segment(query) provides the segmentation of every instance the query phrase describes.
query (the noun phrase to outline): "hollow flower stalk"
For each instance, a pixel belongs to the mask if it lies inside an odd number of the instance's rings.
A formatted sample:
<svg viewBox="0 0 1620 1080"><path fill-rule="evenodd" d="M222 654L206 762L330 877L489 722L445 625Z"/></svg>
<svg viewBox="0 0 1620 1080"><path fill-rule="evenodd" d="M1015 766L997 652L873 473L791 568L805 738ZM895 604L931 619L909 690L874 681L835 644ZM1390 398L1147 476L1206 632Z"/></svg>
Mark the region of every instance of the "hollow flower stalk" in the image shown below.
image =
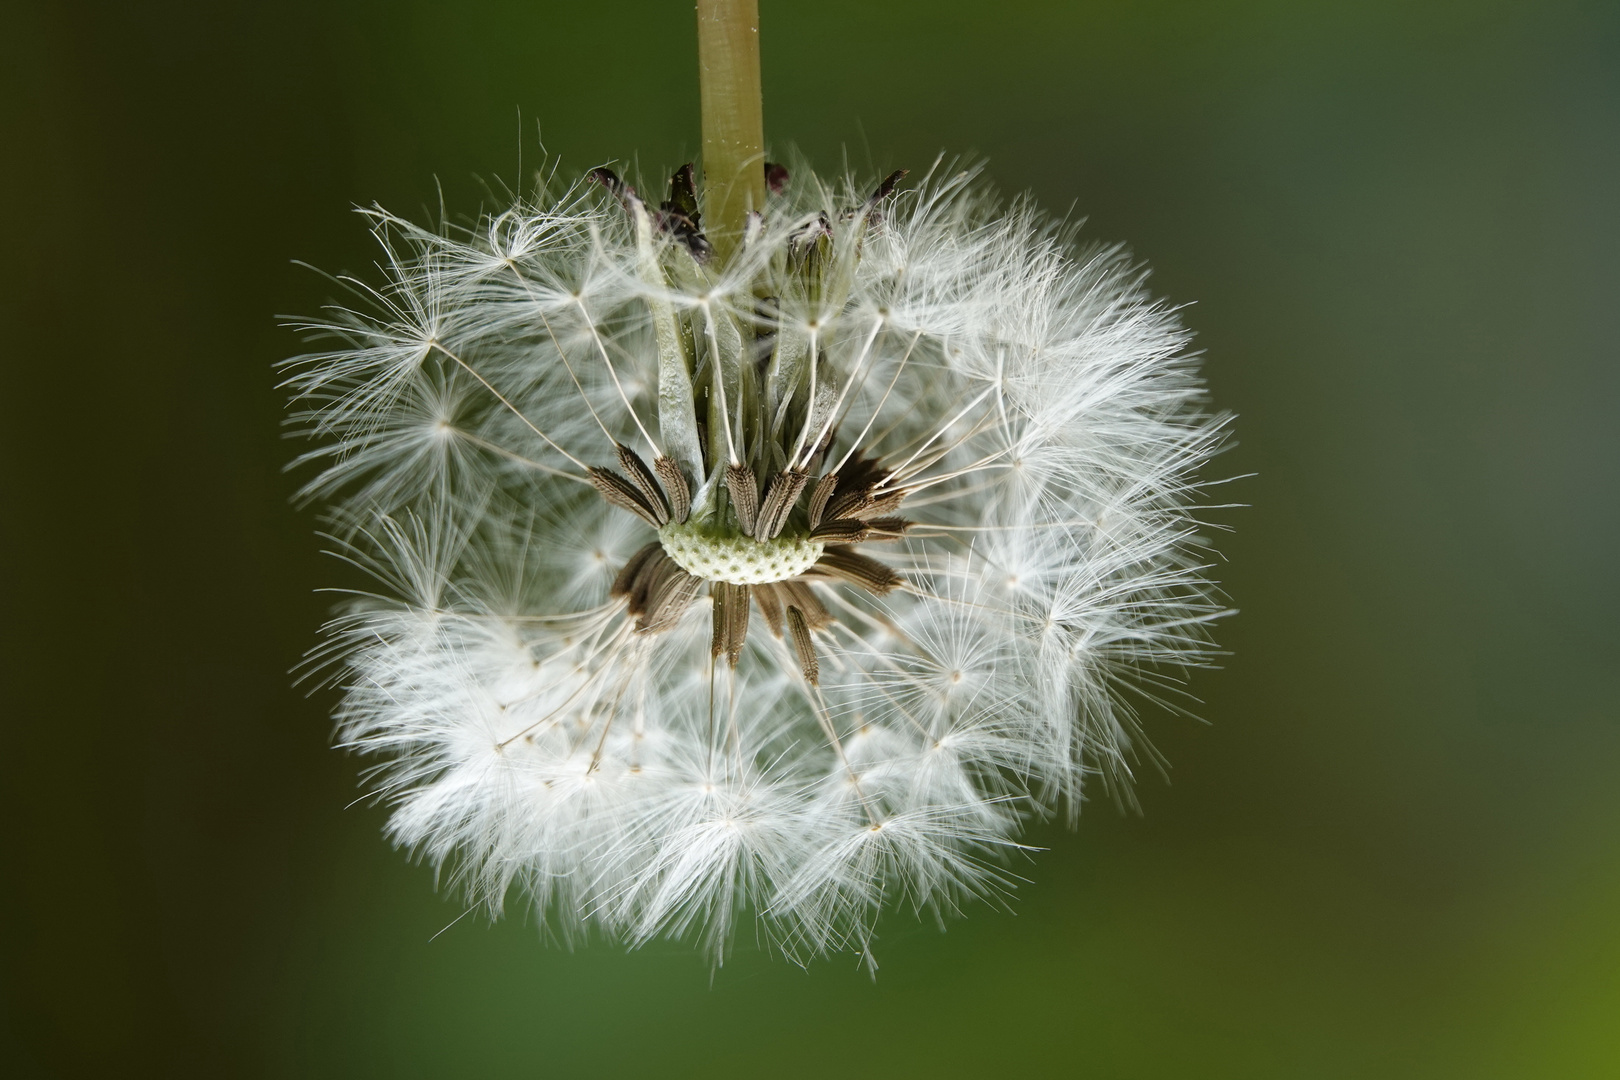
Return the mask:
<svg viewBox="0 0 1620 1080"><path fill-rule="evenodd" d="M376 759L375 789L394 806L388 831L497 911L517 884L561 937L594 931L635 944L666 935L700 937L718 960L745 916L796 958L849 947L868 956L877 915L892 902L941 917L969 898L1004 896L1021 826L1032 817L1077 813L1088 782L1128 799L1129 763L1142 745L1127 691L1150 696L1208 656L1207 626L1220 614L1193 516L1199 467L1221 444L1222 422L1205 410L1186 331L1119 247L1086 247L1024 200L1003 204L970 169L938 166L916 184L833 182L767 165L771 194L724 262L706 239L690 166L654 201L603 169L551 198L542 193L464 228L426 229L372 210L386 278L358 306L307 326L335 346L288 362L299 422L319 443L299 461L319 467L303 495L329 503L335 549L379 583L337 612L315 657L341 683L340 741Z"/></svg>

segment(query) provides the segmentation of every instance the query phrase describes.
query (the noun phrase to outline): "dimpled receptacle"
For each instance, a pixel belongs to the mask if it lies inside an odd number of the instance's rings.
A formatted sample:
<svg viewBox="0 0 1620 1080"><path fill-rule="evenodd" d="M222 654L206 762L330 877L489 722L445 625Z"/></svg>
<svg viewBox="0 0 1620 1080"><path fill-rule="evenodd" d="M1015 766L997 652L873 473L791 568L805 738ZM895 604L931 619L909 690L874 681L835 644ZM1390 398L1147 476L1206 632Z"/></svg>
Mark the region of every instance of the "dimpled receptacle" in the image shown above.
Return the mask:
<svg viewBox="0 0 1620 1080"><path fill-rule="evenodd" d="M664 551L688 573L706 580L742 585L766 584L796 577L812 567L823 553L823 543L802 536L782 535L772 540L761 542L744 535L711 533L689 524L672 523L658 530Z"/></svg>

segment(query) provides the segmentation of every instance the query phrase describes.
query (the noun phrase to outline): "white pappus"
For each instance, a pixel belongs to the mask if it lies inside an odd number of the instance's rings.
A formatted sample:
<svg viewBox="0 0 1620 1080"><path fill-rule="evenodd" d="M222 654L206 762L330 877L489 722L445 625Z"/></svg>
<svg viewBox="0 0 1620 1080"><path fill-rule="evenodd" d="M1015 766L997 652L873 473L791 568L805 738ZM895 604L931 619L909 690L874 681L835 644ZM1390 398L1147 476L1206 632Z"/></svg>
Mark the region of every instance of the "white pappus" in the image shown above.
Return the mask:
<svg viewBox="0 0 1620 1080"><path fill-rule="evenodd" d="M704 234L690 165L656 206L603 168L553 198L541 193L466 227L424 229L377 210L369 213L386 258L380 286L350 282L364 302L301 327L336 344L287 362L297 425L318 443L296 463L318 467L303 496L328 503L335 551L377 579L337 612L312 660L341 684L340 743L376 758L376 789L393 804L391 837L452 874L494 912L517 884L565 940L593 930L636 945L660 935L699 937L719 963L739 919L748 918L795 959L850 947L868 958L878 912L895 903L938 917L1011 887L1005 859L1029 817L1077 812L1088 779L1128 799L1129 763L1143 747L1128 694L1157 695L1210 656L1208 625L1223 613L1199 538L1197 470L1223 442L1224 419L1207 411L1185 329L1119 247L1076 248L1071 232L1022 200L1003 205L970 169L936 167L916 185L823 183L806 169L768 166L773 194L723 267Z"/></svg>

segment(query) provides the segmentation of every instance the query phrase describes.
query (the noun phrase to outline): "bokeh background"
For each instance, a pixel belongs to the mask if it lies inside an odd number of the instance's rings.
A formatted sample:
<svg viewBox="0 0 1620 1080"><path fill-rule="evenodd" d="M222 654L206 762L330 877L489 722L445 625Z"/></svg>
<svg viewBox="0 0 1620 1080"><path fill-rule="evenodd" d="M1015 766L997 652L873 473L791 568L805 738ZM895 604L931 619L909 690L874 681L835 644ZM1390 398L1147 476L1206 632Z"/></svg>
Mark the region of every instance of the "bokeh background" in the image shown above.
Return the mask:
<svg viewBox="0 0 1620 1080"><path fill-rule="evenodd" d="M273 362L299 347L273 316L316 311L333 288L291 260L365 273L374 255L354 204L471 213L549 153L575 171L615 158L655 171L690 159L699 143L693 15L687 2L328 0L106 4L24 1L7 6L0 38L0 246L0 825L5 981L0 1068L9 1077L924 1076L1577 1078L1620 1076L1620 482L1620 5L1547 1L1091 0L1070 3L762 0L767 134L827 167L925 167L941 149L984 153L999 184L1086 220L1089 237L1130 242L1199 333L1215 403L1238 414L1239 443L1211 474L1238 476L1223 578L1241 614L1223 627L1226 665L1194 680L1207 723L1150 717L1169 777L1143 776L1140 816L1094 802L1074 832L1047 828L1011 915L978 907L943 933L901 917L884 923L875 984L845 957L802 970L747 945L718 973L683 945L565 951L542 945L532 919L454 921L463 908L378 836L385 809L355 804L357 763L328 748L330 695L295 693L285 672L312 641L334 570L290 495Z"/></svg>

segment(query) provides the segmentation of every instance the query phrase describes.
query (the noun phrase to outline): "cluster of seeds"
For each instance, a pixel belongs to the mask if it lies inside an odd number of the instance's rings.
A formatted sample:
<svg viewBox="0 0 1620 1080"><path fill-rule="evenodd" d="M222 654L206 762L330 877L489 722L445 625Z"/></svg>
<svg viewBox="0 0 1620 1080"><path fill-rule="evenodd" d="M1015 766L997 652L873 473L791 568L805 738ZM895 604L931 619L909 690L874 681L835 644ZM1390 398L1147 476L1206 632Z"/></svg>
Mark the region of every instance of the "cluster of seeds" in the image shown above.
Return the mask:
<svg viewBox="0 0 1620 1080"><path fill-rule="evenodd" d="M1207 625L1220 615L1193 515L1197 469L1221 444L1222 422L1206 413L1184 330L1118 248L1084 248L1026 203L1003 206L966 170L935 169L918 184L837 185L769 165L770 196L723 264L705 234L693 169L678 170L656 207L608 169L464 227L425 229L374 211L388 281L378 288L353 281L366 302L308 327L336 344L290 362L299 420L320 443L300 460L320 467L304 492L327 502L339 553L379 579L338 612L314 661L331 665L345 692L337 715L345 744L374 756L395 839L454 871L494 911L519 883L560 935L596 930L633 942L694 932L718 955L746 912L794 957L850 946L868 956L878 912L895 900L941 916L969 897L1003 897L1013 882L1001 867L1027 815L1077 811L1088 782L1128 799L1131 760L1142 744L1126 689L1159 698L1208 653Z"/></svg>

